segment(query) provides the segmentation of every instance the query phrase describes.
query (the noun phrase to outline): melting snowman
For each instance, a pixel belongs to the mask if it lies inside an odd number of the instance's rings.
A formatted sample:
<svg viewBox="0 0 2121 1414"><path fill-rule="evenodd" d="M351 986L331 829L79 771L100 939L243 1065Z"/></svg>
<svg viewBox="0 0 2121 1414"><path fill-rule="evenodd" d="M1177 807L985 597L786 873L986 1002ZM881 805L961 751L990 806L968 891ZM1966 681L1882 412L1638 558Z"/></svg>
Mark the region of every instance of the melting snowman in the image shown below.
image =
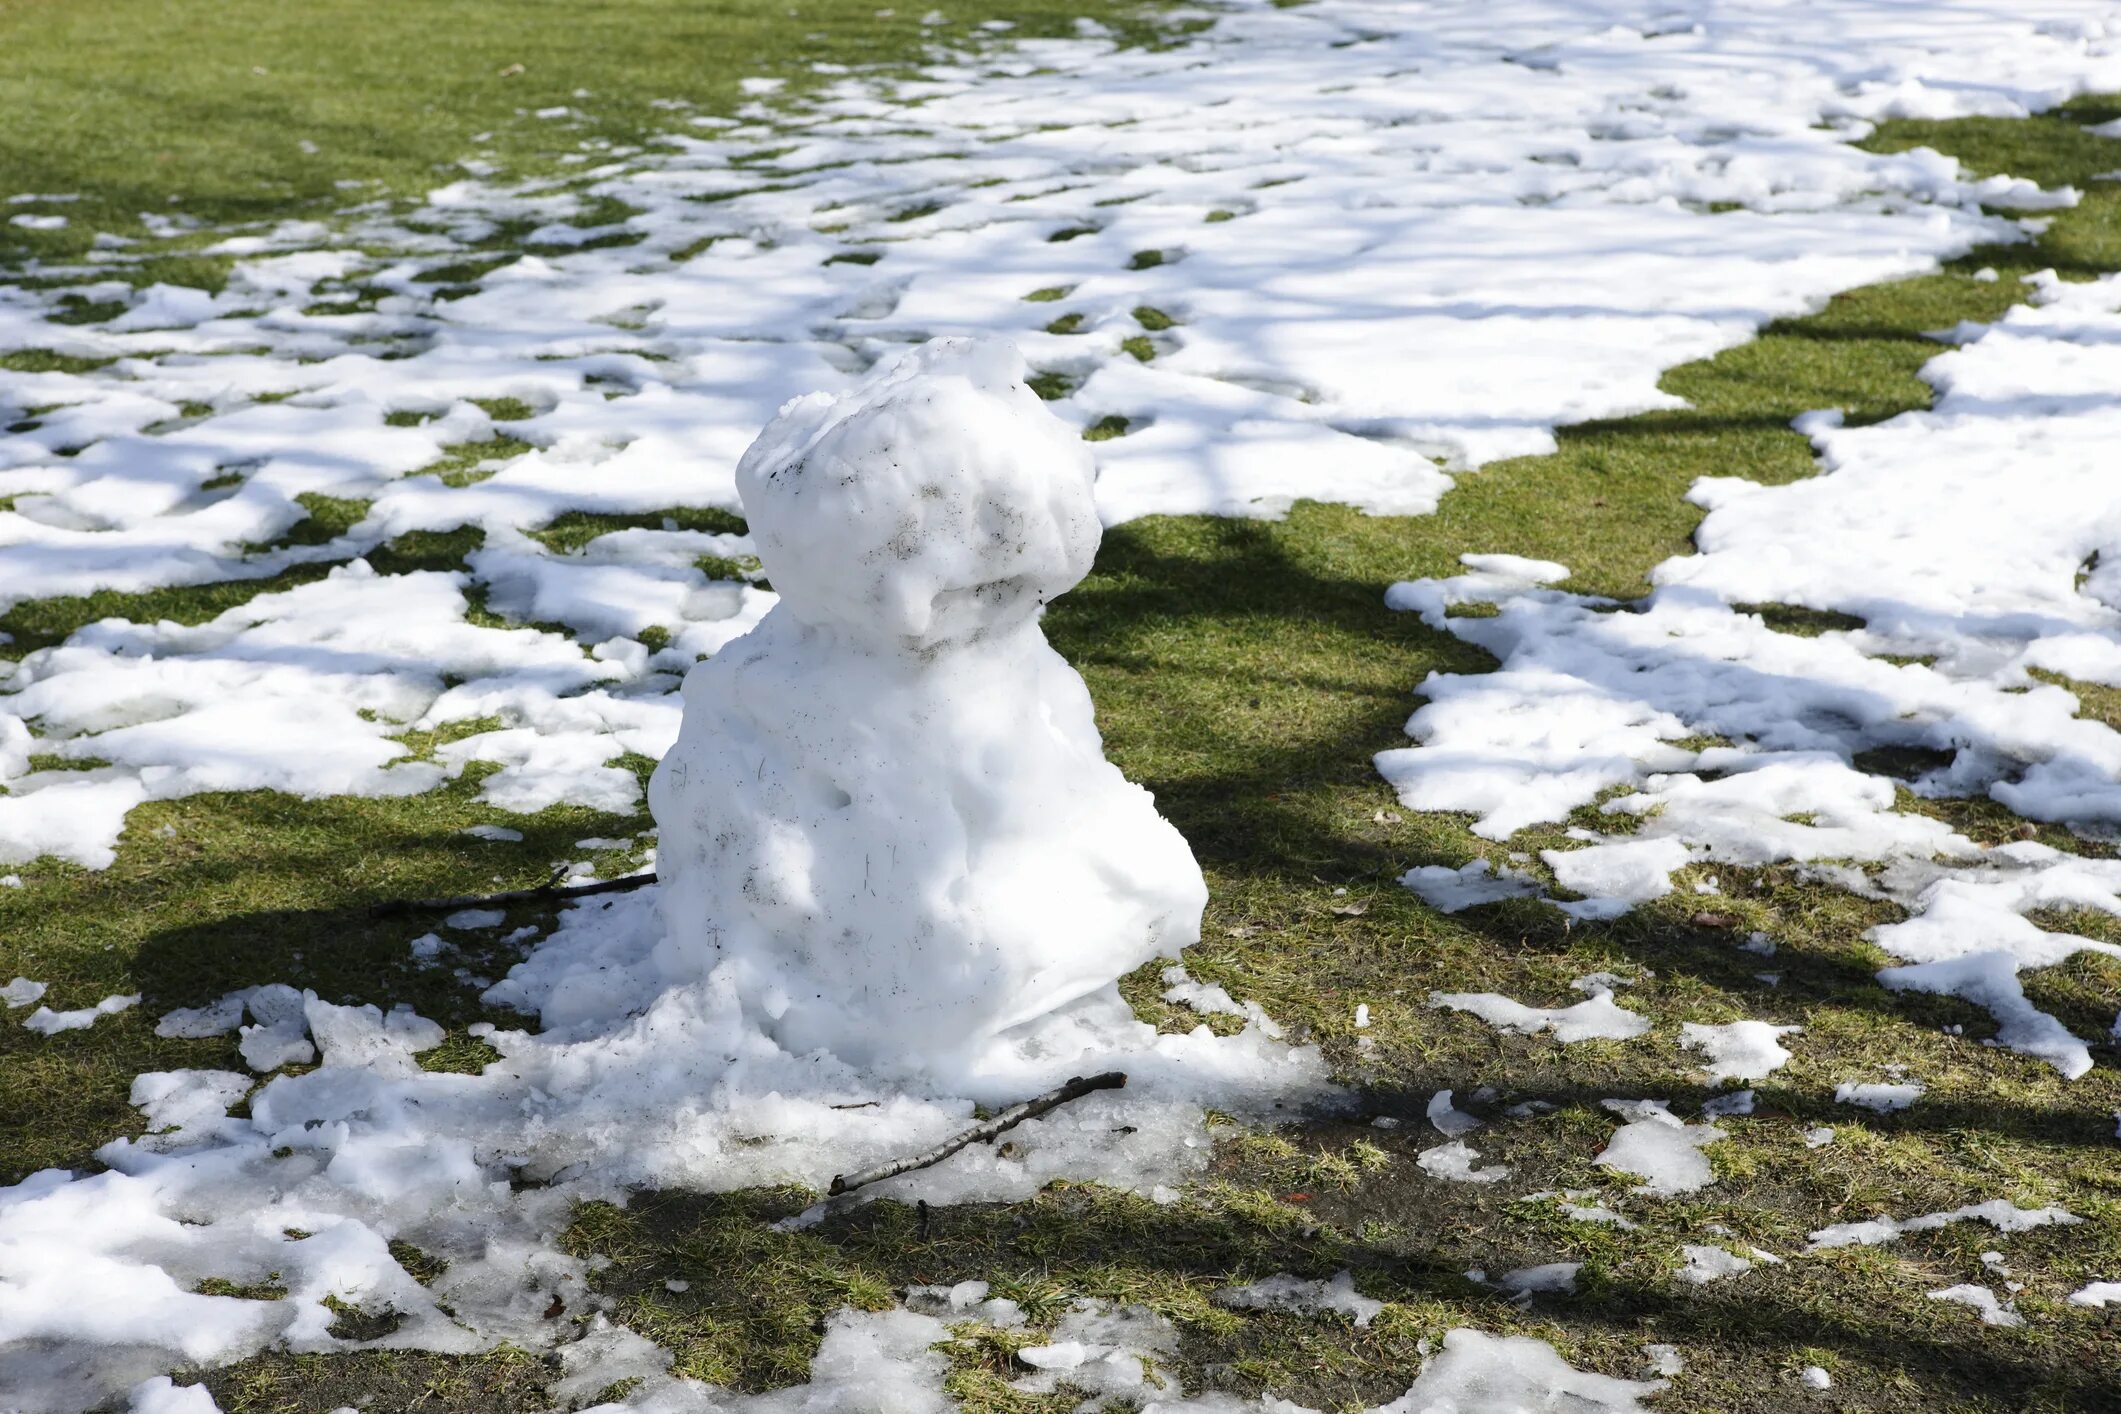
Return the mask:
<svg viewBox="0 0 2121 1414"><path fill-rule="evenodd" d="M1191 850L1145 792L1105 759L1085 682L1048 644L1038 623L1045 604L1084 578L1100 541L1091 459L1080 438L1026 386L1023 358L1007 343L943 339L919 348L838 398L816 393L787 403L741 459L736 477L758 554L781 600L754 630L693 670L685 683L682 731L652 780L665 929L656 960L673 981L721 972L764 1031L796 1054L822 1049L860 1066L923 1070L972 1057L995 1039L1099 993L1138 964L1196 942L1207 891Z"/></svg>

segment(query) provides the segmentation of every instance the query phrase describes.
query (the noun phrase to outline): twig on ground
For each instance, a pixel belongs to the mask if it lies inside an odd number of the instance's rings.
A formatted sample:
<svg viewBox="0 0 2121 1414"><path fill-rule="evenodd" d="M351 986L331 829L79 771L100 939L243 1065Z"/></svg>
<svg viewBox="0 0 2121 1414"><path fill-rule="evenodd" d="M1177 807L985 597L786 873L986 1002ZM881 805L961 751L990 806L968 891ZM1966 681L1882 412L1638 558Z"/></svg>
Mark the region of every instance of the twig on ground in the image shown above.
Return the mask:
<svg viewBox="0 0 2121 1414"><path fill-rule="evenodd" d="M1053 1090L1006 1109L990 1119L918 1155L889 1162L851 1175L834 1176L827 1193L834 1197L898 1175L937 1164L972 1144L989 1140L1023 1122L1091 1092L1125 1087L1127 1080L1125 1073L1114 1071L1088 1077L1074 1077Z"/></svg>
<svg viewBox="0 0 2121 1414"><path fill-rule="evenodd" d="M371 905L370 916L381 917L413 912L435 912L584 897L630 890L654 883L657 876L652 870L615 879L577 885L559 886L557 878L537 887L485 895L466 895L434 898L386 900Z"/></svg>

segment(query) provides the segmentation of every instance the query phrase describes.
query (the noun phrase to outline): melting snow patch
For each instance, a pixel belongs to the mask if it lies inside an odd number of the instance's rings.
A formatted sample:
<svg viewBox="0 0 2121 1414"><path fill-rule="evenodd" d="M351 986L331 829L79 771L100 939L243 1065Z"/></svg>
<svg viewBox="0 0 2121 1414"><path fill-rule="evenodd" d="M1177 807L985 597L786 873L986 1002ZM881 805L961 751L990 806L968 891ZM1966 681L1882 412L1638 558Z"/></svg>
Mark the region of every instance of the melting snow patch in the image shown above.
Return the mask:
<svg viewBox="0 0 2121 1414"><path fill-rule="evenodd" d="M48 1036L64 1032L88 1029L103 1017L126 1011L141 1000L141 994L122 994L107 997L90 1007L56 1013L47 1006L41 1006L24 1021L24 1027Z"/></svg>
<svg viewBox="0 0 2121 1414"><path fill-rule="evenodd" d="M1411 869L1401 876L1400 882L1441 913L1452 914L1473 907L1509 899L1536 896L1541 892L1537 879L1507 866L1498 869L1486 859L1476 859L1456 870L1441 866L1422 866Z"/></svg>
<svg viewBox="0 0 2121 1414"><path fill-rule="evenodd" d="M969 1280L951 1285L918 1285L909 1287L905 1293L905 1304L910 1310L952 1321L976 1320L999 1329L1015 1329L1025 1324L1025 1316L1017 1302L992 1296L990 1284L984 1281Z"/></svg>
<svg viewBox="0 0 2121 1414"><path fill-rule="evenodd" d="M1581 901L1558 904L1563 911L1587 920L1606 919L1626 913L1637 904L1671 893L1670 873L1689 862L1690 852L1683 841L1664 838L1607 842L1568 851L1546 849L1541 855L1562 887L1585 896Z"/></svg>
<svg viewBox="0 0 2121 1414"><path fill-rule="evenodd" d="M1821 1391L1832 1389L1834 1382L1828 1372L1822 1367L1815 1365L1808 1365L1799 1372L1799 1379L1802 1384L1811 1389Z"/></svg>
<svg viewBox="0 0 2121 1414"><path fill-rule="evenodd" d="M1664 1388L1663 1381L1636 1382L1575 1370L1546 1342L1523 1336L1494 1336L1461 1327L1445 1333L1441 1351L1425 1365L1419 1378L1401 1399L1374 1414L1408 1410L1410 1414L1486 1414L1490 1411L1575 1411L1579 1414L1650 1414L1640 1401Z"/></svg>
<svg viewBox="0 0 2121 1414"><path fill-rule="evenodd" d="M1503 1275L1496 1283L1517 1296L1527 1298L1535 1294L1575 1294L1576 1282L1582 1263L1556 1262L1514 1270Z"/></svg>
<svg viewBox="0 0 2121 1414"><path fill-rule="evenodd" d="M1508 1165L1492 1165L1483 1169L1477 1167L1480 1154L1459 1140L1422 1151L1417 1157L1417 1164L1425 1172L1434 1177L1451 1181L1478 1183L1492 1183L1507 1180L1512 1170Z"/></svg>
<svg viewBox="0 0 2121 1414"><path fill-rule="evenodd" d="M1928 1293L1930 1299L1951 1302L1971 1307L1979 1312L1983 1324L2008 1327L2024 1326L2026 1320L2015 1311L2004 1306L1990 1289L1974 1284L1962 1284Z"/></svg>
<svg viewBox="0 0 2121 1414"><path fill-rule="evenodd" d="M1721 1279L1742 1274L1755 1266L1752 1261L1733 1254L1721 1247L1689 1244L1682 1247L1686 1260L1677 1273L1680 1280L1694 1284L1705 1284Z"/></svg>
<svg viewBox="0 0 2121 1414"><path fill-rule="evenodd" d="M1307 1316L1332 1311L1348 1316L1356 1327L1367 1327L1385 1304L1356 1292L1350 1271L1342 1271L1329 1280L1307 1280L1283 1273L1252 1284L1220 1289L1212 1297L1216 1304L1236 1309L1293 1311Z"/></svg>
<svg viewBox="0 0 2121 1414"><path fill-rule="evenodd" d="M1802 1029L1793 1025L1779 1026L1756 1020L1744 1020L1724 1025L1685 1023L1682 1028L1682 1046L1703 1053L1708 1060L1703 1072L1712 1080L1760 1079L1775 1071L1792 1058L1792 1053L1780 1044L1780 1038Z"/></svg>
<svg viewBox="0 0 2121 1414"><path fill-rule="evenodd" d="M1881 1217L1865 1221L1830 1226L1810 1233L1810 1248L1816 1250L1852 1245L1873 1245L1890 1241L1909 1233L1938 1229L1957 1222L1981 1220L2003 1234L2015 1233L2049 1225L2074 1225L2084 1220L2060 1207L2021 1208L2002 1198L1904 1220Z"/></svg>
<svg viewBox="0 0 2121 1414"><path fill-rule="evenodd" d="M1915 1082L1893 1083L1843 1082L1836 1085L1834 1096L1836 1102L1884 1114L1909 1108L1925 1091L1925 1086Z"/></svg>
<svg viewBox="0 0 2121 1414"><path fill-rule="evenodd" d="M1598 991L1585 1000L1564 1008L1534 1008L1495 993L1430 993L1430 1005L1474 1014L1497 1029L1511 1034L1530 1035L1549 1030L1564 1045L1595 1039L1626 1040L1646 1033L1652 1026L1648 1018L1619 1006L1609 992Z"/></svg>
<svg viewBox="0 0 2121 1414"><path fill-rule="evenodd" d="M2085 1308L2099 1309L2111 1304L2121 1305L2121 1282L2094 1281L2078 1289L2067 1298L2069 1304Z"/></svg>
<svg viewBox="0 0 2121 1414"><path fill-rule="evenodd" d="M47 990L47 984L18 976L4 986L0 986L0 1001L11 1009L19 1008L39 1001Z"/></svg>
<svg viewBox="0 0 2121 1414"><path fill-rule="evenodd" d="M1257 1003L1247 1000L1239 1003L1223 986L1199 982L1191 978L1184 967L1176 965L1162 970L1160 980L1165 984L1162 999L1205 1015L1229 1015L1244 1019L1270 1038L1279 1038L1285 1033Z"/></svg>
<svg viewBox="0 0 2121 1414"><path fill-rule="evenodd" d="M1643 1191L1660 1196L1672 1196L1696 1191L1713 1181L1713 1168L1700 1149L1725 1137L1724 1132L1711 1124L1688 1125L1671 1115L1665 1103L1652 1100L1606 1100L1603 1107L1622 1116L1627 1121L1614 1133L1595 1163L1643 1178Z"/></svg>

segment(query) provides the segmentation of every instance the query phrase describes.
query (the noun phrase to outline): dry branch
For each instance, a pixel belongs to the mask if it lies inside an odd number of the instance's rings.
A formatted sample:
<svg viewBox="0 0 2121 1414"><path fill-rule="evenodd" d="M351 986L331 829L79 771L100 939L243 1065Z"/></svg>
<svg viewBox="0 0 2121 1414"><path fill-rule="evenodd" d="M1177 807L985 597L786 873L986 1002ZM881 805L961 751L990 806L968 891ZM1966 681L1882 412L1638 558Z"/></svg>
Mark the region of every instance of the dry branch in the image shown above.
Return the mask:
<svg viewBox="0 0 2121 1414"><path fill-rule="evenodd" d="M1112 1071L1089 1077L1074 1077L1055 1089L1020 1103L918 1155L889 1162L851 1175L834 1176L827 1192L835 1197L892 1177L940 1163L969 1145L991 1139L1028 1119L1038 1117L1067 1102L1098 1090L1123 1088L1128 1080L1124 1072Z"/></svg>

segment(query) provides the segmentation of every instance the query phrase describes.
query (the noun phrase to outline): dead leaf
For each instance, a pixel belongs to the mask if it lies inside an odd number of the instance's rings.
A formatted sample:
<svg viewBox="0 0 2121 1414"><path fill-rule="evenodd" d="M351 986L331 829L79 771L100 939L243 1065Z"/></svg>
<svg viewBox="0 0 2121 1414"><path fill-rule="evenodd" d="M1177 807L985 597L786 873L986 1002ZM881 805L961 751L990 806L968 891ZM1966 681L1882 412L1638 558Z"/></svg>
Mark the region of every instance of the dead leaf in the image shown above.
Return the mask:
<svg viewBox="0 0 2121 1414"><path fill-rule="evenodd" d="M1692 918L1691 923L1697 927L1713 929L1728 929L1735 926L1736 920L1727 915L1705 911L1696 913Z"/></svg>

